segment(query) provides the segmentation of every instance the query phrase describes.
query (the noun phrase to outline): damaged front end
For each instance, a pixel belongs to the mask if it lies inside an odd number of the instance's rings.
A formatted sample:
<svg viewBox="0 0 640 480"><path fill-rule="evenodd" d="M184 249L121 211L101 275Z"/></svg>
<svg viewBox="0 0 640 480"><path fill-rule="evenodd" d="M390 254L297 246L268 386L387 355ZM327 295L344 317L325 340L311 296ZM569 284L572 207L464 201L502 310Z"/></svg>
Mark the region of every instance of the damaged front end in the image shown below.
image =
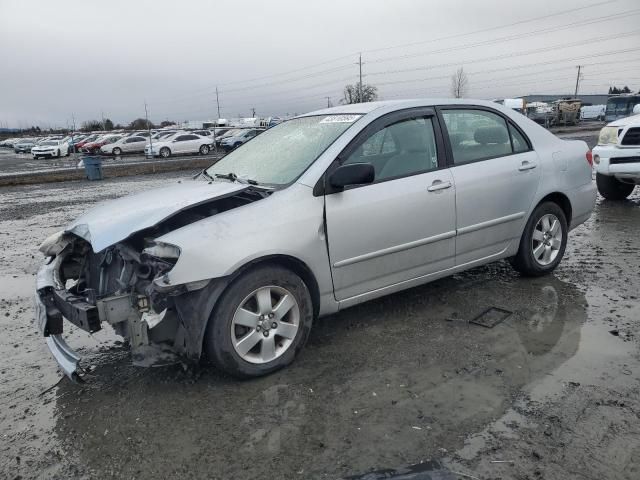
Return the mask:
<svg viewBox="0 0 640 480"><path fill-rule="evenodd" d="M197 362L201 354L204 334L209 317L218 298L227 284L226 277L176 285L170 284L167 274L181 257L179 247L155 240L168 232L215 214L264 197L246 192L202 204L165 219L156 225L131 234L126 238L95 253L90 242L82 236L91 229L86 226L59 233L47 239L40 248L48 258L36 277L36 326L46 338L50 350L65 374L73 380L79 380L84 372L80 365L80 357L67 344L62 336L63 318L89 333L100 331L106 322L130 345L133 363L139 366L157 366L180 362Z"/></svg>

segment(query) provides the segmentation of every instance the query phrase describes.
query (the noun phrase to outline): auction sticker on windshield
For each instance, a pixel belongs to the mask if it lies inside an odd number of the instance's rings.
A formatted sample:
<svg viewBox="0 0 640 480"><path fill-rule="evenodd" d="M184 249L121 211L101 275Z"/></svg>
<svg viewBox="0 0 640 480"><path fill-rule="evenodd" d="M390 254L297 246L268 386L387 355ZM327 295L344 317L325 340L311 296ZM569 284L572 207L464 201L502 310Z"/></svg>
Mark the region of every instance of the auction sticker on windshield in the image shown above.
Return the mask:
<svg viewBox="0 0 640 480"><path fill-rule="evenodd" d="M351 123L355 121L363 115L355 115L334 115L328 116L323 119L318 123Z"/></svg>

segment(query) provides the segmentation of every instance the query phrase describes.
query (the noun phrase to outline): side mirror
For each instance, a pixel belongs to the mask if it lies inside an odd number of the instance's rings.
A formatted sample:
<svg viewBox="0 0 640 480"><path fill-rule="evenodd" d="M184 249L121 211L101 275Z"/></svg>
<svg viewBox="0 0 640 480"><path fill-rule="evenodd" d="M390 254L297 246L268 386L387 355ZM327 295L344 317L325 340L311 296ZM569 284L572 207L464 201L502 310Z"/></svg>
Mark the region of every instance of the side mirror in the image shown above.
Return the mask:
<svg viewBox="0 0 640 480"><path fill-rule="evenodd" d="M345 186L354 185L369 184L373 182L375 178L375 171L373 166L369 163L354 163L340 166L329 175L329 182L330 186L339 191L343 190Z"/></svg>

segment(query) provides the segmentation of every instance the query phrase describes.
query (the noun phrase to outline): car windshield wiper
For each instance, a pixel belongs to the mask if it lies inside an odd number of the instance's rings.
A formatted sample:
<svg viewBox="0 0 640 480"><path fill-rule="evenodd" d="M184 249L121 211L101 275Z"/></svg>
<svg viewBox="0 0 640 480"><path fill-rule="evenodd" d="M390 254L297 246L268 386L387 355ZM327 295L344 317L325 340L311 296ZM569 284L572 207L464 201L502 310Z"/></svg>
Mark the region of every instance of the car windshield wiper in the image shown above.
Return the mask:
<svg viewBox="0 0 640 480"><path fill-rule="evenodd" d="M212 177L205 169L200 172L201 176L202 175L210 180L215 180L214 177Z"/></svg>
<svg viewBox="0 0 640 480"><path fill-rule="evenodd" d="M258 185L258 182L254 180L250 179L246 179L238 177L235 173L231 172L227 174L214 174L215 177L229 180L233 182L246 183L252 185Z"/></svg>

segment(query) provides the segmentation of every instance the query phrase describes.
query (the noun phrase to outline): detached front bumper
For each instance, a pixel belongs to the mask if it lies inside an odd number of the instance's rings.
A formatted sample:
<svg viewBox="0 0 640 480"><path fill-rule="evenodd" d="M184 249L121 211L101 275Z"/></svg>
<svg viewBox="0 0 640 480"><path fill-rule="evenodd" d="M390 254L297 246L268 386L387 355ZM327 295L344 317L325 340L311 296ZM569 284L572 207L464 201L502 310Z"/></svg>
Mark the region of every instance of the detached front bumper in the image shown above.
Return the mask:
<svg viewBox="0 0 640 480"><path fill-rule="evenodd" d="M54 358L67 377L76 382L81 381L82 370L80 366L80 357L74 350L70 348L62 337L62 314L51 303L53 299L53 293L59 285L56 275L58 263L55 259L42 267L37 274L35 298L35 323L39 332L46 337L46 342L49 349Z"/></svg>

